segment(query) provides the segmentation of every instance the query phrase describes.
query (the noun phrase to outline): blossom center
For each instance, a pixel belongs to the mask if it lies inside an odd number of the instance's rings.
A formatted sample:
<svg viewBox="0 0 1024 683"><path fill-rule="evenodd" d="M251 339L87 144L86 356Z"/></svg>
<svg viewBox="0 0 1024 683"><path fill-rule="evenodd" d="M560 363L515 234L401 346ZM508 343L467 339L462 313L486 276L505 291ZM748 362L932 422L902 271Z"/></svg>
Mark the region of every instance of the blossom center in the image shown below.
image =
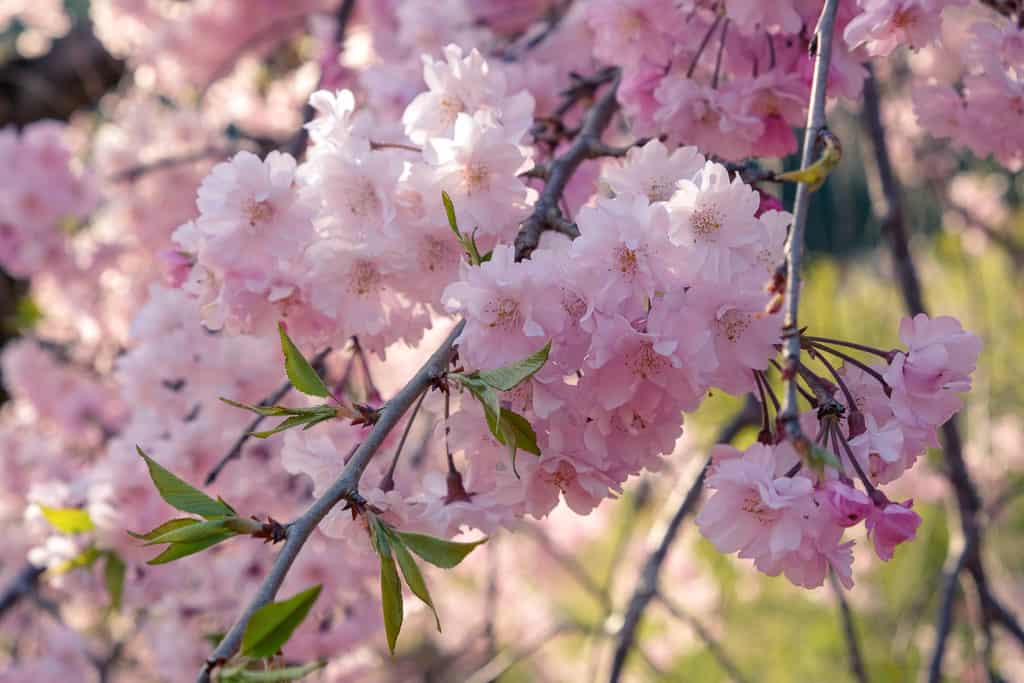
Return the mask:
<svg viewBox="0 0 1024 683"><path fill-rule="evenodd" d="M489 313L493 315L494 319L489 326L497 328L507 332L512 332L522 327L523 317L520 307L519 302L514 299L507 297L503 297L499 300L489 302L485 309Z"/></svg>
<svg viewBox="0 0 1024 683"><path fill-rule="evenodd" d="M490 186L490 172L486 165L478 163L468 163L463 171L463 180L467 194L471 195L478 192L485 192L489 190Z"/></svg>
<svg viewBox="0 0 1024 683"><path fill-rule="evenodd" d="M722 316L718 321L718 326L720 334L733 343L737 342L742 335L749 327L751 323L751 314L731 309Z"/></svg>
<svg viewBox="0 0 1024 683"><path fill-rule="evenodd" d="M245 210L246 216L251 227L255 227L259 223L263 223L272 219L276 212L274 205L268 200L255 201L251 199Z"/></svg>
<svg viewBox="0 0 1024 683"><path fill-rule="evenodd" d="M350 274L349 281L348 291L359 296L365 296L377 290L379 286L380 279L380 275L379 271L374 264L368 261L362 260L355 263Z"/></svg>
<svg viewBox="0 0 1024 683"><path fill-rule="evenodd" d="M710 205L696 207L691 216L691 226L697 240L711 241L716 233L721 229L723 217L721 212L716 206Z"/></svg>
<svg viewBox="0 0 1024 683"><path fill-rule="evenodd" d="M633 350L626 358L626 364L633 374L642 379L647 380L663 370L668 364L666 358L654 351L653 344L649 341L644 341Z"/></svg>

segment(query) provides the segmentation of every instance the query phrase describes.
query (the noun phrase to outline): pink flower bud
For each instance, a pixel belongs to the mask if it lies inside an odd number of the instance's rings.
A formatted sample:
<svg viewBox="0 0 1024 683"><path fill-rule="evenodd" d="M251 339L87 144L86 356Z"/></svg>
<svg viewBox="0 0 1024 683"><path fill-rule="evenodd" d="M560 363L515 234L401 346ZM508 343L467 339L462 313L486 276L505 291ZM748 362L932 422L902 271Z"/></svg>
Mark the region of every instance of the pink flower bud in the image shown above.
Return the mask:
<svg viewBox="0 0 1024 683"><path fill-rule="evenodd" d="M824 508L830 513L834 522L843 527L851 527L865 519L871 512L873 508L870 498L864 493L849 485L837 480L827 482L819 491L818 500L823 503Z"/></svg>
<svg viewBox="0 0 1024 683"><path fill-rule="evenodd" d="M894 548L901 543L913 539L922 520L920 516L911 510L913 501L909 500L903 503L889 503L883 507L873 507L866 523L869 535L873 540L876 552L881 559L886 560L892 559Z"/></svg>

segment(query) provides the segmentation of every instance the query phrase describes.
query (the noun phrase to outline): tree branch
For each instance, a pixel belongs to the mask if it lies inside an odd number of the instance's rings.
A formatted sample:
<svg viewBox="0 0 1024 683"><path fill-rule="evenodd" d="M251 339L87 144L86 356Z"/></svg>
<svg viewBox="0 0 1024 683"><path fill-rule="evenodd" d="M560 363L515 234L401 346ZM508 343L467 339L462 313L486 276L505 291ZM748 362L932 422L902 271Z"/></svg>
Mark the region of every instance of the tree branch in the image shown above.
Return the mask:
<svg viewBox="0 0 1024 683"><path fill-rule="evenodd" d="M26 563L13 578L0 595L0 618L23 598L34 591L38 583L39 577L45 572L45 567L38 567L30 563Z"/></svg>
<svg viewBox="0 0 1024 683"><path fill-rule="evenodd" d="M783 343L785 391L784 403L780 418L788 436L800 450L799 446L807 441L801 432L799 418L797 372L800 365L800 335L798 325L798 316L802 260L811 189L807 183L799 183L796 192L793 223L786 243L787 275L784 309ZM825 112L826 92L837 0L826 0L815 31L814 43L816 47L813 78L800 169L806 169L814 162L816 142L826 125Z"/></svg>
<svg viewBox="0 0 1024 683"><path fill-rule="evenodd" d="M515 256L517 261L527 259L538 246L541 234L547 230L555 230L573 239L579 235L577 226L565 219L558 204L569 181L584 160L602 156L607 147L600 139L618 108L617 91L621 76L620 71L614 67L603 72L611 81L611 86L587 113L580 131L565 153L547 163L546 182L532 213L521 225L515 240Z"/></svg>
<svg viewBox="0 0 1024 683"><path fill-rule="evenodd" d="M207 660L197 679L197 683L209 683L211 672L235 654L239 647L247 622L258 609L273 600L303 545L320 522L340 501L361 502L358 492L358 484L365 469L387 436L395 427L419 395L445 373L452 356L454 343L464 328L466 322L460 321L446 339L415 375L384 407L370 433L355 451L340 475L323 494L303 514L288 525L286 541L263 582L238 619Z"/></svg>
<svg viewBox="0 0 1024 683"><path fill-rule="evenodd" d="M958 577L964 569L971 574L981 605L983 622L1000 624L1024 646L1024 632L1016 618L992 593L981 555L983 529L981 522L983 510L981 498L968 470L964 456L961 436L955 418L942 425L945 473L955 493L964 543L963 553L958 557L952 549L944 582L929 680L937 680L941 674L942 660L951 625L952 604L955 598ZM926 312L920 281L910 250L908 235L904 220L899 186L888 153L885 130L881 118L879 93L875 76L871 71L864 84L863 124L871 140L874 164L872 170L876 175L874 205L883 227L906 308L911 315Z"/></svg>
<svg viewBox="0 0 1024 683"><path fill-rule="evenodd" d="M701 640L709 652L722 668L735 683L747 683L748 679L744 676L735 663L715 637L710 633L698 619L667 598L664 594L659 592L657 596L660 602L673 617L689 625Z"/></svg>
<svg viewBox="0 0 1024 683"><path fill-rule="evenodd" d="M616 644L608 681L614 683L620 679L627 658L634 644L636 632L644 612L658 592L658 585L661 568L685 518L694 510L701 497L705 475L710 463L710 457L702 466L696 479L687 487L680 481L665 507L669 514L651 530L651 550L629 602L616 637ZM728 443L734 439L744 427L758 424L760 413L758 405L752 395L748 395L744 406L722 429L716 439L715 443Z"/></svg>
<svg viewBox="0 0 1024 683"><path fill-rule="evenodd" d="M837 601L845 640L847 647L849 665L852 674L859 683L868 683L869 679L863 659L860 645L852 612L845 595L844 590L840 584L834 572L830 568L829 573L830 584Z"/></svg>

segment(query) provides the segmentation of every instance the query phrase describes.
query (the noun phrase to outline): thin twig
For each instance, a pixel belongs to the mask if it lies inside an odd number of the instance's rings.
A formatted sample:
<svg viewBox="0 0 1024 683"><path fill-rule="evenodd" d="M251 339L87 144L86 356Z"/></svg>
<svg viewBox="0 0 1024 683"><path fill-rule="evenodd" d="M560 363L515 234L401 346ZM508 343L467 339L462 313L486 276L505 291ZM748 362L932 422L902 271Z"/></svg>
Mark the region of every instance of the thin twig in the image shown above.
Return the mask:
<svg viewBox="0 0 1024 683"><path fill-rule="evenodd" d="M578 227L566 220L559 207L558 203L569 181L584 160L599 157L603 146L601 137L618 108L617 91L621 75L618 69L608 70L611 75L611 86L587 113L580 131L568 149L560 156L548 162L546 183L531 214L521 225L515 240L515 254L517 262L528 258L537 247L542 233L547 230L555 230L573 239L579 235Z"/></svg>
<svg viewBox="0 0 1024 683"><path fill-rule="evenodd" d="M785 384L784 406L780 418L788 437L798 446L806 440L801 432L799 419L797 371L800 364L800 334L798 326L798 314L804 239L810 201L811 189L807 183L799 183L796 192L793 223L786 243L787 275L784 309L783 346L786 373L782 373ZM812 85L800 168L808 168L814 160L816 143L826 123L825 116L826 90L837 5L837 0L826 0L816 30L815 38L816 50Z"/></svg>
<svg viewBox="0 0 1024 683"><path fill-rule="evenodd" d="M240 616L207 660L197 679L197 683L209 683L211 672L230 658L238 650L247 622L259 608L273 600L295 559L310 535L320 522L340 501L359 502L358 485L364 470L387 436L397 425L405 413L424 390L438 380L446 371L452 356L454 343L464 328L466 322L460 321L446 339L410 381L387 402L370 432L348 461L341 474L321 496L299 517L288 525L286 541L263 582Z"/></svg>
<svg viewBox="0 0 1024 683"><path fill-rule="evenodd" d="M240 457L244 446L267 416L259 415L249 423L244 432L236 440L230 449L218 462L208 474L204 482L205 487L212 485L229 462ZM290 381L285 383L256 405L263 407L275 405L279 402L288 394L292 387ZM311 359L311 366L320 372L324 360L332 348L326 348Z"/></svg>
<svg viewBox="0 0 1024 683"><path fill-rule="evenodd" d="M665 507L667 513L662 522L653 528L649 544L651 549L626 609L618 632L608 682L616 683L622 675L627 658L634 645L636 632L644 612L657 593L661 568L677 536L683 521L695 508L701 497L705 475L710 463L710 457L702 466L696 479L687 486L681 479ZM743 428L757 424L760 414L757 401L749 394L742 409L725 425L717 436L716 443L727 443L736 437Z"/></svg>
<svg viewBox="0 0 1024 683"><path fill-rule="evenodd" d="M830 583L837 601L842 624L845 641L847 646L848 660L851 672L858 683L868 683L869 681L851 609L846 598L844 591L834 571L830 569L829 574Z"/></svg>
<svg viewBox="0 0 1024 683"><path fill-rule="evenodd" d="M704 644L708 651L734 683L747 683L748 679L743 675L736 664L718 641L697 618L672 601L659 591L657 597L666 610L676 619L689 625Z"/></svg>

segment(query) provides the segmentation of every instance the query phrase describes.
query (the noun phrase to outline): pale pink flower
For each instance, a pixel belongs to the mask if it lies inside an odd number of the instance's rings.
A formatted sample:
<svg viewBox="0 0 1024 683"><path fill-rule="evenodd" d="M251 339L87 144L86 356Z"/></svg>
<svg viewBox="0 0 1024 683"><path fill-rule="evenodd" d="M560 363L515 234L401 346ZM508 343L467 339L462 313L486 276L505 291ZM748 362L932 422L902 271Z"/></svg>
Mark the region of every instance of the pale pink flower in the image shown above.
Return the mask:
<svg viewBox="0 0 1024 683"><path fill-rule="evenodd" d="M623 160L610 163L603 169L602 178L616 196L645 196L651 203L667 201L675 192L678 182L682 179L688 179L704 166L705 160L695 147L681 147L671 151L658 139L653 139L641 147L631 148Z"/></svg>
<svg viewBox="0 0 1024 683"><path fill-rule="evenodd" d="M484 234L498 234L526 215L529 192L517 175L527 162L526 157L510 136L508 131L484 113L478 113L475 117L461 112L456 118L453 139L431 137L425 151L425 158L435 169L439 186L448 192L454 204L460 227L467 235L477 229Z"/></svg>

